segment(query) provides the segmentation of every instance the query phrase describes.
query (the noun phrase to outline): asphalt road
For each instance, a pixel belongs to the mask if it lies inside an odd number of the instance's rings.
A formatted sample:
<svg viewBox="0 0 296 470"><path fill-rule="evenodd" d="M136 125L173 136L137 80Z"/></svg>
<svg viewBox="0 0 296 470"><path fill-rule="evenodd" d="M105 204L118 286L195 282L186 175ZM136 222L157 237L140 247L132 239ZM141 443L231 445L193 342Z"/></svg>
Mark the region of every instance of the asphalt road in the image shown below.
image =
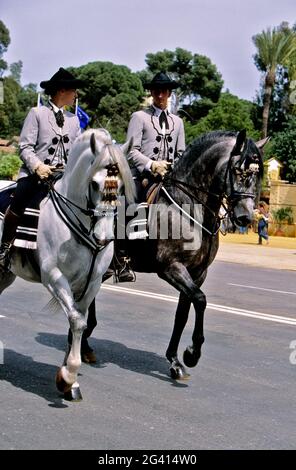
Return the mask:
<svg viewBox="0 0 296 470"><path fill-rule="evenodd" d="M0 312L1 340L4 346L4 364L0 365L0 426L0 449L271 449L295 449L295 375L296 369L294 350L290 346L296 335L295 295L296 272L269 270L216 261L210 271L204 287L209 303L205 318L205 342L199 366L190 370L190 381L175 383L168 375L168 364L164 356L171 332L176 304L176 291L153 275L138 275L138 282L134 284L106 285L97 298L99 322L91 343L97 353L98 361L96 366L82 365L79 380L84 400L79 403L65 402L55 389L54 378L57 367L62 363L66 338L67 322L62 313L49 313L42 309L50 297L43 287L18 280L0 298ZM181 342L180 356L190 341L194 316L192 311Z"/></svg>

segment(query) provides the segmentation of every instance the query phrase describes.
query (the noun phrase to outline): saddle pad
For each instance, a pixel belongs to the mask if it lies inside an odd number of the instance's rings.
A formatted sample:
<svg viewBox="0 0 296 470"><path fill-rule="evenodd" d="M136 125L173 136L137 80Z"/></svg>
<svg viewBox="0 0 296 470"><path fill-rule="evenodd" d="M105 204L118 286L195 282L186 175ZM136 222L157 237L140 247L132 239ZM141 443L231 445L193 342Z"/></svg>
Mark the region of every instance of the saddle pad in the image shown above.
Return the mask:
<svg viewBox="0 0 296 470"><path fill-rule="evenodd" d="M40 210L40 202L48 195L44 188L35 194L33 200L30 201L29 207L26 208L18 226L16 231L16 235L13 246L29 249L37 249L37 237L38 225ZM16 183L10 185L7 187L0 190L0 220L2 221L4 217L6 209L10 205L16 185Z"/></svg>

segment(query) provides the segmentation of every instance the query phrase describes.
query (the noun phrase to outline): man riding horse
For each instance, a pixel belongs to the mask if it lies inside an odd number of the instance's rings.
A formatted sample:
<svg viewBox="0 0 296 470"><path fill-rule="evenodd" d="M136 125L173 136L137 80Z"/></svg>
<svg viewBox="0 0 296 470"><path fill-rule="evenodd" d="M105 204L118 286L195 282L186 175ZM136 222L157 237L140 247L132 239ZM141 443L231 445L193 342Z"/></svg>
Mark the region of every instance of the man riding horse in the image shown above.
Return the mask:
<svg viewBox="0 0 296 470"><path fill-rule="evenodd" d="M127 140L133 139L132 149L128 157L136 182L138 197L140 198L143 191L143 181L151 180L151 177L159 175L162 179L167 172L171 164L175 162L181 156L185 149L185 140L184 127L182 119L168 110L168 100L171 95L173 89L177 87L178 83L174 81L164 72L158 72L151 81L145 84L145 88L150 91L153 99L152 105L143 110L133 113L128 127L127 136ZM122 282L134 280L134 276L126 263L118 275L118 280ZM121 260L125 254L125 249L124 242L120 241L117 248Z"/></svg>
<svg viewBox="0 0 296 470"><path fill-rule="evenodd" d="M14 239L17 226L26 207L34 195L39 190L41 181L46 180L53 174L53 170L59 167L63 167L67 162L67 156L73 143L81 132L79 121L77 116L63 109L66 105L70 106L74 104L77 94L77 89L83 85L82 81L77 79L69 72L61 67L48 81L41 81L40 85L50 97L47 105L32 108L26 118L21 132L19 145L20 151L20 157L23 163L18 176L17 186L10 206L5 213L0 251L0 266L5 269L9 268L10 249Z"/></svg>
<svg viewBox="0 0 296 470"><path fill-rule="evenodd" d="M5 214L3 222L3 229L0 250L0 267L5 270L9 270L11 246L14 240L18 223L32 197L39 191L42 183L52 176L54 171L66 165L69 152L75 140L82 133L78 117L69 111L64 110L64 106L73 106L77 97L77 88L83 87L83 81L76 78L67 70L60 68L49 80L40 82L40 86L49 97L47 105L32 108L27 115L21 132L19 145L20 151L20 157L23 163L18 176L17 186L12 201ZM87 362L95 362L95 357L91 349L85 343L85 350L81 357ZM95 315L95 300L89 306L89 311ZM84 337L89 336L95 324L84 331Z"/></svg>

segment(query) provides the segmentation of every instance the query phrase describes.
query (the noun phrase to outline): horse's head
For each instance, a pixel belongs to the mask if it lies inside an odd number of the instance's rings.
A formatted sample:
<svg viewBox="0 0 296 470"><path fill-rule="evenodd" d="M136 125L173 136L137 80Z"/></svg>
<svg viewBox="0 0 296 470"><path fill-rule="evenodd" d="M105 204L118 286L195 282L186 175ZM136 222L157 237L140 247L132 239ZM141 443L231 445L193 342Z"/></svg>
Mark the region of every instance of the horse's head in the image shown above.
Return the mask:
<svg viewBox="0 0 296 470"><path fill-rule="evenodd" d="M127 160L125 156L130 150L131 146L131 142L121 146L113 143L110 136L102 140L101 135L98 131L87 131L90 135L89 143L93 159L89 172L88 196L88 203L89 207L94 209L95 219L94 234L99 244L104 245L114 238L114 214L119 202L118 197L124 192L126 198L129 202L133 202L135 193L134 184Z"/></svg>
<svg viewBox="0 0 296 470"><path fill-rule="evenodd" d="M252 222L255 203L258 194L263 173L263 162L261 150L268 140L268 138L262 140L256 143L252 140L246 138L246 131L244 130L238 133L235 144L231 152L227 165L225 177L225 193L228 205L235 223L239 226L246 226Z"/></svg>

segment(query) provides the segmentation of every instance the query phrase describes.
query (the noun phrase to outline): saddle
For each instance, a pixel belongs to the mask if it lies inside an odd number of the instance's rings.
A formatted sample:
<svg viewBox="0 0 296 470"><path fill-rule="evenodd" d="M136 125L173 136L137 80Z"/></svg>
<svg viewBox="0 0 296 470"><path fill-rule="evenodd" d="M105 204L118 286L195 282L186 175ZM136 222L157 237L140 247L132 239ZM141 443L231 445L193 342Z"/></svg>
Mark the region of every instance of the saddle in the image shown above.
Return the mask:
<svg viewBox="0 0 296 470"><path fill-rule="evenodd" d="M148 205L157 203L159 198L160 191L163 184L164 183L161 182L157 183L152 183L149 185L147 190L145 194L146 201Z"/></svg>
<svg viewBox="0 0 296 470"><path fill-rule="evenodd" d="M133 282L137 279L133 268L132 270L130 252L132 247L137 245L137 241L141 245L148 237L148 221L149 205L157 203L162 185L162 182L151 181L145 178L142 182L137 181L136 187L138 188L137 195L138 203L136 207L137 216L127 221L126 230L127 228L127 237L123 239L116 238L114 246L114 255L110 267L104 275L102 280L104 281L112 276L114 277L114 282ZM143 250L141 250L141 256L145 256Z"/></svg>
<svg viewBox="0 0 296 470"><path fill-rule="evenodd" d="M132 241L136 239L144 239L148 237L149 206L158 202L162 185L162 182L155 182L155 179L152 181L145 178L142 182L137 194L139 202L136 209L138 215L134 218L127 224L128 230L128 240Z"/></svg>

